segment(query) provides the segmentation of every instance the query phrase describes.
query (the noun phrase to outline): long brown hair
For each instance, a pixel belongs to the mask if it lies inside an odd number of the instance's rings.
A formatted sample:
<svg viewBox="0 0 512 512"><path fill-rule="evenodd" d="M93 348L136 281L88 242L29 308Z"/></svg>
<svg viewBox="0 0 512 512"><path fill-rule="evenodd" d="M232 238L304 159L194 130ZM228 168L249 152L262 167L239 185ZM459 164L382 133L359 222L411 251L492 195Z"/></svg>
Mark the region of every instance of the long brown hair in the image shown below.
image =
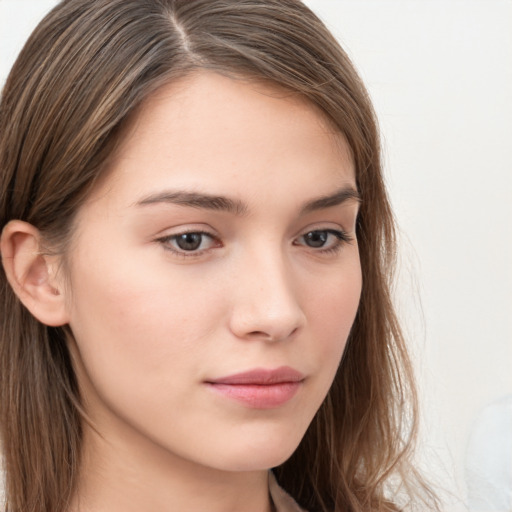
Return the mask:
<svg viewBox="0 0 512 512"><path fill-rule="evenodd" d="M357 225L363 280L361 303L335 382L300 445L290 459L274 470L280 484L305 508L311 511L370 511L399 510L388 494L393 475L406 487L413 473L409 461L416 428L416 401L409 360L389 295L395 251L394 221L382 179L378 131L369 97L351 62L319 19L297 0L64 0L40 23L22 50L4 87L0 107L0 229L11 219L25 220L39 229L48 245L65 253L75 214L112 156L130 116L158 87L202 67L230 75L262 79L296 92L321 108L347 140L352 151L362 203ZM0 423L6 473L6 510L13 512L64 512L74 491L80 464L82 421L80 395L66 341L70 329L42 325L20 304L1 270L0 365Z"/></svg>

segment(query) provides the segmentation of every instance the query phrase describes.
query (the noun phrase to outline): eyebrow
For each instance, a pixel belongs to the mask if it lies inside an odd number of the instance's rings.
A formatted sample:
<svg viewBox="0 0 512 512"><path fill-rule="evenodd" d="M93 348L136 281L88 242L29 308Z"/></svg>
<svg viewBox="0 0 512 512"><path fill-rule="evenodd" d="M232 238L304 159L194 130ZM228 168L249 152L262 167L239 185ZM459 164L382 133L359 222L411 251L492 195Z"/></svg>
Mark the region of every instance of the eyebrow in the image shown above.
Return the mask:
<svg viewBox="0 0 512 512"><path fill-rule="evenodd" d="M209 194L183 191L166 191L164 192L151 195L137 202L137 206L142 206L163 203L168 203L191 207L195 208L222 211L242 216L246 214L248 210L247 206L241 201L223 196L213 195Z"/></svg>
<svg viewBox="0 0 512 512"><path fill-rule="evenodd" d="M303 214L336 206L346 202L352 200L359 204L361 201L361 197L358 191L350 186L341 189L330 195L323 196L319 198L309 201L302 207L301 212Z"/></svg>
<svg viewBox="0 0 512 512"><path fill-rule="evenodd" d="M248 206L240 200L222 196L203 193L184 191L166 191L150 195L140 200L135 204L138 206L144 206L163 203L173 204L195 208L227 212L240 216L246 215L249 210ZM336 206L348 201L353 200L360 204L361 198L357 190L350 186L341 189L330 195L325 195L307 202L301 207L301 214L311 213L311 212Z"/></svg>

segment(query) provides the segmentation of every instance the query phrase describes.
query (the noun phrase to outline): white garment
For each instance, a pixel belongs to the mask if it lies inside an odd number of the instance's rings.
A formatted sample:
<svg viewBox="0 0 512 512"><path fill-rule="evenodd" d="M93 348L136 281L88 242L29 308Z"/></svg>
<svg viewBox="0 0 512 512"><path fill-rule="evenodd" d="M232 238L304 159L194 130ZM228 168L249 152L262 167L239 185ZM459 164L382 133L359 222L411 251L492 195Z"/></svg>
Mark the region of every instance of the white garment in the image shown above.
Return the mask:
<svg viewBox="0 0 512 512"><path fill-rule="evenodd" d="M277 482L274 475L270 470L269 475L269 485L270 495L275 508L275 512L308 512L298 506L293 498L282 489Z"/></svg>
<svg viewBox="0 0 512 512"><path fill-rule="evenodd" d="M466 461L466 481L468 490L469 510L473 512L507 512L512 511L512 396L509 395L485 407L480 413L474 422L467 450Z"/></svg>

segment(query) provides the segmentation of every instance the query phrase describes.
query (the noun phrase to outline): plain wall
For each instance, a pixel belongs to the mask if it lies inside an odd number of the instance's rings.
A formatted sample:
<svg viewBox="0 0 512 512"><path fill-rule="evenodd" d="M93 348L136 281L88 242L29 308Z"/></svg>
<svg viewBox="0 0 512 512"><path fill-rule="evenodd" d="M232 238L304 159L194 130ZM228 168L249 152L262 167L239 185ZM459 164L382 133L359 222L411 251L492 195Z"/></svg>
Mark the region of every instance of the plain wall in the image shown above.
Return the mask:
<svg viewBox="0 0 512 512"><path fill-rule="evenodd" d="M471 507L465 474L469 440L482 409L512 393L512 90L512 2L508 0L308 0L308 4L324 19L353 59L369 89L381 123L386 174L401 233L401 269L397 300L415 354L422 400L423 416L420 455L427 474L451 494L445 494L445 510L457 512ZM0 85L4 80L16 55L38 20L56 2L49 0L0 0ZM512 482L504 475L500 490L512 493ZM488 512L511 510L489 502ZM512 459L505 446L497 456ZM483 440L495 435L483 429Z"/></svg>

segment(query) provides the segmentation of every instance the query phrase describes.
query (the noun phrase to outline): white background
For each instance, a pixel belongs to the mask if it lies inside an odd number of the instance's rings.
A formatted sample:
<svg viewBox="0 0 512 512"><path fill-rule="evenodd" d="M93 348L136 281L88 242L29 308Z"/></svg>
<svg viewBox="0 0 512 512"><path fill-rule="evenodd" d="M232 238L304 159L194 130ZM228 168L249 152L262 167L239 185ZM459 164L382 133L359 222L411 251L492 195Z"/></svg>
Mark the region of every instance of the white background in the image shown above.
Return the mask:
<svg viewBox="0 0 512 512"><path fill-rule="evenodd" d="M445 490L445 511L467 511L469 504L465 475L468 440L476 418L485 406L512 394L512 2L508 0L308 0L308 4L323 18L353 59L372 95L382 128L386 174L401 233L401 270L397 298L417 364L422 398L423 422L420 455L428 475ZM0 81L2 85L17 52L39 19L55 2L51 0L0 0ZM504 512L512 509L493 504L490 498L488 511ZM501 464L512 457L503 444ZM512 494L512 482L508 482L508 492Z"/></svg>

